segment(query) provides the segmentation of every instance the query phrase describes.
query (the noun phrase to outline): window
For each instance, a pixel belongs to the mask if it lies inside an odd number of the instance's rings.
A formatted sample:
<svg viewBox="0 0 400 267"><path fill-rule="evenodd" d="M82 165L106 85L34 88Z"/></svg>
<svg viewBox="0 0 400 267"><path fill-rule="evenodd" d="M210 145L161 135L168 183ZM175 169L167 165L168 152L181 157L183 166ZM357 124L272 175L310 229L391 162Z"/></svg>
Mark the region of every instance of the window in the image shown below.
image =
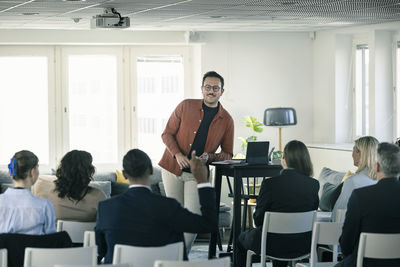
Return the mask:
<svg viewBox="0 0 400 267"><path fill-rule="evenodd" d="M15 152L25 149L31 151L37 155L41 164L49 165L49 99L48 56L21 56L0 56L0 82L1 80L0 95L1 102L0 109L0 165L7 165Z"/></svg>
<svg viewBox="0 0 400 267"><path fill-rule="evenodd" d="M146 151L154 161L159 159L165 147L161 139L161 134L172 111L183 98L193 96L191 70L189 56L192 51L189 46L70 46L0 46L0 101L0 169L6 169L12 155L18 150L29 149L39 157L41 173L50 173L52 168L55 169L66 152L75 149L89 151L92 155L94 164L98 172L120 168L123 155L130 149L138 147Z"/></svg>
<svg viewBox="0 0 400 267"><path fill-rule="evenodd" d="M137 107L138 131L138 147L150 155L153 160L157 162L161 157L165 147L161 139L161 135L170 116L173 110L179 101L183 99L184 76L183 71L183 56L164 55L166 56L143 56L137 57L137 86L138 90L137 95L138 102Z"/></svg>
<svg viewBox="0 0 400 267"><path fill-rule="evenodd" d="M369 71L369 51L367 45L356 45L355 66L355 86L354 95L355 117L355 135L358 136L367 135L369 132Z"/></svg>
<svg viewBox="0 0 400 267"><path fill-rule="evenodd" d="M118 117L117 110L117 58L113 55L70 55L68 58L68 76L67 84L69 119L69 150L76 149L85 150L91 153L95 164L110 164L118 162L118 125L117 121Z"/></svg>
<svg viewBox="0 0 400 267"><path fill-rule="evenodd" d="M400 41L397 46L396 53L396 98L395 103L397 112L396 133L396 138L399 138L400 136Z"/></svg>

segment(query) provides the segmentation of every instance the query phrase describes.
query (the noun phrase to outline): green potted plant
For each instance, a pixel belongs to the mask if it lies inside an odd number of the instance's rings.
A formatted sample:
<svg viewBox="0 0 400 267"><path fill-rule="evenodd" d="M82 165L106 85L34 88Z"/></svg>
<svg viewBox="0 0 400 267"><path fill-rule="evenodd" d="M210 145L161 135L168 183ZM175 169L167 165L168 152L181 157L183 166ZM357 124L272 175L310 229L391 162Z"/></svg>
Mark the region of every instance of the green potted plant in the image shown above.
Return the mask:
<svg viewBox="0 0 400 267"><path fill-rule="evenodd" d="M244 154L247 147L247 143L249 142L256 141L257 139L256 133L260 133L263 132L263 124L258 121L255 117L250 116L246 116L243 120L245 122L245 126L249 128L250 128L252 135L246 138L242 137L238 137L241 141L242 143L241 148L242 146L242 151L243 153L238 153L234 154L234 158L237 159L244 159L245 155Z"/></svg>

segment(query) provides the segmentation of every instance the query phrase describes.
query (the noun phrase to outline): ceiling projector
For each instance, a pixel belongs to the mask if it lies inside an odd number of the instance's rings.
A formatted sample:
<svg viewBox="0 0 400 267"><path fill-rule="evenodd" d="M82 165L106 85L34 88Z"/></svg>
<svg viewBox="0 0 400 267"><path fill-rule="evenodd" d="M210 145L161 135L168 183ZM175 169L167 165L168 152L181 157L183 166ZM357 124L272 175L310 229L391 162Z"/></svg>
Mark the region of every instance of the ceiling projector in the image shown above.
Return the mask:
<svg viewBox="0 0 400 267"><path fill-rule="evenodd" d="M105 8L103 14L98 15L94 16L91 20L91 27L92 29L99 28L112 28L121 29L130 27L130 18L128 17L121 17L120 13L119 13L113 8Z"/></svg>

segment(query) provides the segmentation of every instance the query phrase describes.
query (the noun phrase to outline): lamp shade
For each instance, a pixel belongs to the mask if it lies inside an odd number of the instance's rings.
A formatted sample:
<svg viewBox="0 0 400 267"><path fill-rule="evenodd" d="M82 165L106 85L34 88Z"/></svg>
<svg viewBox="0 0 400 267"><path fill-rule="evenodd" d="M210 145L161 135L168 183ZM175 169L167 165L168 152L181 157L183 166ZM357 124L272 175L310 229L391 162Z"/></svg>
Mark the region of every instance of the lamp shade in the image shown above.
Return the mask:
<svg viewBox="0 0 400 267"><path fill-rule="evenodd" d="M297 123L296 111L292 108L269 108L265 110L264 115L264 122L263 120L264 125L269 126L283 126L296 125Z"/></svg>

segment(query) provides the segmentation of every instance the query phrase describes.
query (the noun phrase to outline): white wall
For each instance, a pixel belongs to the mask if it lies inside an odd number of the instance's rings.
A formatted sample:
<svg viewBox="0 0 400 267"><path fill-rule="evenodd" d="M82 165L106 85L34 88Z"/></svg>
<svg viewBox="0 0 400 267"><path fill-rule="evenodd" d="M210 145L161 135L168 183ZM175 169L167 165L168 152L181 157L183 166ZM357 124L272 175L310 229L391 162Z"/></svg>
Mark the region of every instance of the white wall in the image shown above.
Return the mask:
<svg viewBox="0 0 400 267"><path fill-rule="evenodd" d="M226 107L234 119L235 125L235 152L241 152L240 143L237 137L247 137L251 135L250 130L244 126L243 118L248 115L252 115L262 122L265 108L274 107L295 107L299 123L295 126L283 128L282 145L292 139L299 139L305 142L312 142L313 112L312 75L312 41L307 33L246 33L242 32L232 33L208 33L202 32L200 36L200 42L204 43L202 50L202 73L213 69L225 77L226 89L221 99L222 104ZM265 127L263 133L259 135L259 139L271 140L271 146L277 147L278 139L278 128Z"/></svg>

